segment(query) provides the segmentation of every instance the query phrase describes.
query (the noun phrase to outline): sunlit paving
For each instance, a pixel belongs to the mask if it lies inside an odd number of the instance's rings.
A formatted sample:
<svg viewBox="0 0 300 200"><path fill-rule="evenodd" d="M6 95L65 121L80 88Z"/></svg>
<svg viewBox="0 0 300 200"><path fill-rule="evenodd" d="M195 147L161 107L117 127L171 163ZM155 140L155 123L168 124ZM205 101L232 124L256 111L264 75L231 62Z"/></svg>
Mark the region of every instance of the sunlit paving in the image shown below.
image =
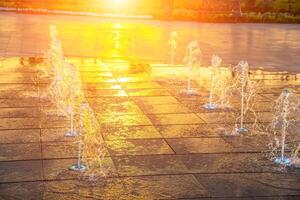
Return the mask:
<svg viewBox="0 0 300 200"><path fill-rule="evenodd" d="M184 0L111 0L63 1L3 0L0 4L0 200L29 200L50 199L80 200L93 199L116 200L193 199L250 199L267 200L280 199L287 200L300 198L300 5L297 1L281 0L266 1L262 0L194 1Z"/></svg>

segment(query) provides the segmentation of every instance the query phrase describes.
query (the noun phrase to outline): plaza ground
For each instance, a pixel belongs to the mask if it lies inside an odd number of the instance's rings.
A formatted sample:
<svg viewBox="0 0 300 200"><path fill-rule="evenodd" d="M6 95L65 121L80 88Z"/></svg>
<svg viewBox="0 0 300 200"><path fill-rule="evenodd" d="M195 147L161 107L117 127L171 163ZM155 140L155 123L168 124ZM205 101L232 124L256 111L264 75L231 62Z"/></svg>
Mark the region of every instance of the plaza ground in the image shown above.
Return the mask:
<svg viewBox="0 0 300 200"><path fill-rule="evenodd" d="M0 199L6 200L15 199L172 199L254 199L263 200L284 199L300 199L300 169L290 168L283 170L268 158L270 138L264 135L225 136L222 127L234 126L235 120L224 117L227 113L222 110L210 111L203 109L203 104L208 102L209 85L202 85L197 81L193 81L193 87L199 91L199 95L190 97L181 95L180 91L186 87L186 82L180 79L175 85L167 76L159 77L161 71L173 70L162 64L167 62L168 55L160 55L168 46L162 47L167 35L161 36L158 29L146 29L155 31L139 35L143 30L138 28L136 35L127 29L117 33L114 29L123 26L119 22L113 29L111 23L103 29L95 22L91 22L86 18L27 15L1 14L1 23L0 32L2 42L0 68ZM84 93L102 127L101 134L105 142L106 150L105 162L111 172L108 177L97 182L88 182L79 179L78 173L70 171L68 167L76 162L77 150L75 139L63 137L69 125L68 119L57 114L48 116L47 112L57 109L42 97L50 82L43 82L37 67L27 61L27 56L42 56L41 51L49 48L48 25L52 23L57 24L67 58L79 68ZM292 72L287 73L251 70L253 79L261 80L263 84L256 98L256 110L259 123L269 123L272 104L280 94L283 88L288 87L298 96L300 92L299 75ZM152 73L131 73L129 67L132 60L152 64ZM281 62L294 63L300 62L294 56L300 47L291 41L296 39L287 39L284 45L276 48L283 48L288 44L291 58ZM212 51L223 45L210 40L204 48ZM102 40L109 41L110 37L102 39L106 32L120 39L100 44ZM278 49L270 54L266 53L268 59L275 57ZM254 118L250 117L245 120L249 126L254 122ZM153 45L158 48L141 48L140 45ZM223 51L226 60L230 60L230 54ZM157 26L156 22L150 22L151 27ZM202 73L203 78L208 78L209 74ZM260 63L260 56L252 54L259 59L255 61ZM20 55L25 57L22 65ZM235 52L244 52L244 50L235 49ZM92 42L100 41L99 46ZM292 69L297 65L289 64ZM99 59L92 58L99 55Z"/></svg>

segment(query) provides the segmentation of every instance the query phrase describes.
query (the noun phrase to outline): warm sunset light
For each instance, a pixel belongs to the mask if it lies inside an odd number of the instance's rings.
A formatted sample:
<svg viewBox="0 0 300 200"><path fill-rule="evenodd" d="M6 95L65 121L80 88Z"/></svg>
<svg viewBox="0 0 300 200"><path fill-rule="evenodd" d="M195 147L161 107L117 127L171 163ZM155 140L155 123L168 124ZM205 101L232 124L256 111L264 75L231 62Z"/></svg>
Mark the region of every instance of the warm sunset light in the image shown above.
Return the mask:
<svg viewBox="0 0 300 200"><path fill-rule="evenodd" d="M106 10L105 12L120 13L120 14L122 13L126 13L128 12L128 8L132 5L129 5L129 0L107 0L109 1L105 1L103 5L105 6Z"/></svg>
<svg viewBox="0 0 300 200"><path fill-rule="evenodd" d="M113 3L118 4L123 3L127 0L112 0Z"/></svg>
<svg viewBox="0 0 300 200"><path fill-rule="evenodd" d="M115 7L113 8L120 8L126 6L127 6L128 2L129 4L128 0L113 0L109 1L106 1L113 6Z"/></svg>
<svg viewBox="0 0 300 200"><path fill-rule="evenodd" d="M275 200L300 200L300 0L0 0L0 200L141 200L186 199L236 200L240 199Z"/></svg>

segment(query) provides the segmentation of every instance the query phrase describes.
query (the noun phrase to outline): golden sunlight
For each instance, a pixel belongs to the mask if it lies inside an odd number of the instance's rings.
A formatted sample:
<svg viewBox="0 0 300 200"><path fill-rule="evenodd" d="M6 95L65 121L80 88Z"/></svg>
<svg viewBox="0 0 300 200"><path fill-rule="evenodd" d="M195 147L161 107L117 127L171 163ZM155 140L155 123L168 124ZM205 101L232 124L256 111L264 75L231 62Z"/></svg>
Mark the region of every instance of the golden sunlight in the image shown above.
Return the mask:
<svg viewBox="0 0 300 200"><path fill-rule="evenodd" d="M113 0L110 2L114 4L113 5L118 7L122 6L126 3L128 3L128 1L126 0Z"/></svg>
<svg viewBox="0 0 300 200"><path fill-rule="evenodd" d="M114 3L119 3L117 4L124 2L126 0L113 0Z"/></svg>
<svg viewBox="0 0 300 200"><path fill-rule="evenodd" d="M105 3L107 7L107 9L111 11L115 11L120 12L120 11L125 9L126 10L128 6L129 2L129 0L109 0L111 1L106 1L106 3Z"/></svg>

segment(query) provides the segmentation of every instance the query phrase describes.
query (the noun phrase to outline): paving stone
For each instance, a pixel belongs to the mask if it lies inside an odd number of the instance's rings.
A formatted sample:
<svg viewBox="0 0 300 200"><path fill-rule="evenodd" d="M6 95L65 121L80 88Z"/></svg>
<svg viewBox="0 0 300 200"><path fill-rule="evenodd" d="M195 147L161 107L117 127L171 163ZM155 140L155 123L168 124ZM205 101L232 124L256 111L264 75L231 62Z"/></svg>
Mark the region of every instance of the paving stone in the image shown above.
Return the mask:
<svg viewBox="0 0 300 200"><path fill-rule="evenodd" d="M22 91L26 90L33 91L37 89L37 85L35 84L17 84L11 83L7 83L5 84L0 84L0 89L1 93L3 91Z"/></svg>
<svg viewBox="0 0 300 200"><path fill-rule="evenodd" d="M88 196L92 198L109 199L157 199L192 198L201 197L206 196L206 191L204 191L202 186L198 183L194 177L189 175L175 175L173 176L157 176L145 177L125 178L121 178L109 180L107 182L104 186L100 186L104 184L95 184L92 186L87 187L87 186L77 181L55 181L46 183L46 191L47 199L51 199L54 197L62 197L60 196L70 197L76 199L83 199Z"/></svg>
<svg viewBox="0 0 300 200"><path fill-rule="evenodd" d="M91 73L92 72L107 72L107 67L103 65L103 63L98 64L92 63L82 63L82 62L75 65L78 67L78 68L80 72L87 72Z"/></svg>
<svg viewBox="0 0 300 200"><path fill-rule="evenodd" d="M79 74L83 77L101 77L99 78L104 77L113 77L112 73L110 72L105 71L99 72L90 72L84 71Z"/></svg>
<svg viewBox="0 0 300 200"><path fill-rule="evenodd" d="M112 127L107 126L104 128L102 128L101 132L105 139L108 140L117 140L128 139L132 139L161 138L161 136L154 126L134 126Z"/></svg>
<svg viewBox="0 0 300 200"><path fill-rule="evenodd" d="M43 199L48 200L64 198L65 199L82 200L88 200L91 198L89 197L84 197L84 195L81 195L73 192L69 192L61 191L60 189L61 193L56 191L52 192L54 191L48 191L43 193ZM50 190L52 190L51 188Z"/></svg>
<svg viewBox="0 0 300 200"><path fill-rule="evenodd" d="M44 101L44 99L41 103L40 109L41 117L43 120L46 119L53 119L58 118L60 120L66 120L67 118L67 116L64 117L64 112L60 110L59 105L55 105L57 104L53 101ZM76 116L76 113L75 114Z"/></svg>
<svg viewBox="0 0 300 200"><path fill-rule="evenodd" d="M152 80L152 78L148 76L138 75L140 76L129 76L117 78L118 82L123 83L129 83L144 82L151 82Z"/></svg>
<svg viewBox="0 0 300 200"><path fill-rule="evenodd" d="M5 143L5 144L12 143L28 143L39 142L40 140L40 130L38 129L24 129L22 130L0 130L0 144Z"/></svg>
<svg viewBox="0 0 300 200"><path fill-rule="evenodd" d="M82 182L76 180L54 181L50 181L45 184L45 190L43 199L59 199L61 198L79 200L86 200L91 198L100 199L139 199L133 197L141 197L140 193L133 193L133 187L134 189L133 181L125 181L118 179L111 179L113 180L108 179L103 182L97 182L90 184Z"/></svg>
<svg viewBox="0 0 300 200"><path fill-rule="evenodd" d="M44 190L43 183L41 182L26 182L24 183L14 183L4 184L0 184L0 199L3 200L7 200L26 199L31 200L38 199L42 199L43 197Z"/></svg>
<svg viewBox="0 0 300 200"><path fill-rule="evenodd" d="M1 91L0 95L0 99L17 99L30 98L34 98L38 99L39 98L38 95L37 91L33 90L33 91L26 90L26 91L21 90L23 91L13 91L15 92L7 91Z"/></svg>
<svg viewBox="0 0 300 200"><path fill-rule="evenodd" d="M213 176L206 174L200 174L195 176L207 191L211 197L248 197L280 195L299 195L300 190L299 186L299 179L292 175L282 174L260 173L252 173L250 174L216 174Z"/></svg>
<svg viewBox="0 0 300 200"><path fill-rule="evenodd" d="M184 100L180 102L187 107L187 108L195 113L220 113L222 114L224 112L234 112L236 111L234 107L232 107L222 108L220 105L216 104L216 109L212 110L211 110L204 108L204 105L208 103L208 101L200 100L202 101L193 101L187 100L189 101Z"/></svg>
<svg viewBox="0 0 300 200"><path fill-rule="evenodd" d="M116 83L117 81L116 79L108 77L84 77L82 80L83 83Z"/></svg>
<svg viewBox="0 0 300 200"><path fill-rule="evenodd" d="M57 115L58 116L48 116L41 119L40 124L41 124L41 128L45 129L48 128L65 128L70 126L70 122L65 116L61 116Z"/></svg>
<svg viewBox="0 0 300 200"><path fill-rule="evenodd" d="M152 125L151 121L148 119L146 115L104 115L97 117L99 120L101 124L110 126L113 125L117 127L122 126L129 126L148 125Z"/></svg>
<svg viewBox="0 0 300 200"><path fill-rule="evenodd" d="M23 66L20 62L20 58L8 58L10 59L1 60L1 72L9 73L14 72L35 72L36 70L36 68L32 66L24 65Z"/></svg>
<svg viewBox="0 0 300 200"><path fill-rule="evenodd" d="M199 103L199 107L200 106L206 102L206 98L203 98L203 96L208 96L208 94L206 93L201 92L202 90L198 88L192 88L195 90L196 94L194 95L186 95L185 92L186 88L181 89L183 90L171 90L170 92L172 95L178 99L178 101L186 105L187 104L189 104L197 102Z"/></svg>
<svg viewBox="0 0 300 200"><path fill-rule="evenodd" d="M263 122L261 123L268 122L272 122L274 116L273 115L271 112L258 112L257 114L257 118L258 122Z"/></svg>
<svg viewBox="0 0 300 200"><path fill-rule="evenodd" d="M2 118L0 121L0 130L7 129L32 129L39 128L39 119L37 118Z"/></svg>
<svg viewBox="0 0 300 200"><path fill-rule="evenodd" d="M121 83L122 87L125 89L160 89L161 87L158 83L154 82L140 82L136 83L126 82L125 83Z"/></svg>
<svg viewBox="0 0 300 200"><path fill-rule="evenodd" d="M70 141L75 141L78 139L75 137L65 137L65 133L70 129L68 128L49 128L47 129L41 129L41 138L42 142L56 142Z"/></svg>
<svg viewBox="0 0 300 200"><path fill-rule="evenodd" d="M180 156L181 162L185 165L188 172L191 173L205 173L203 174L212 173L232 173L267 172L273 172L280 171L279 167L262 154L258 153L223 153L221 154L191 154Z"/></svg>
<svg viewBox="0 0 300 200"><path fill-rule="evenodd" d="M114 162L118 171L118 174L122 176L132 176L149 175L172 174L179 174L188 173L189 171L182 161L180 157L173 155L153 155L149 156L131 156L113 157Z"/></svg>
<svg viewBox="0 0 300 200"><path fill-rule="evenodd" d="M207 196L207 193L201 184L197 183L192 175L170 175L168 176L153 176L136 178L132 178L132 181L139 183L135 186L135 190L140 190L144 188L152 194L154 199L161 199L196 198Z"/></svg>
<svg viewBox="0 0 300 200"><path fill-rule="evenodd" d="M229 197L225 198L227 197L207 198L201 198L201 200L209 200L213 199L222 200L233 200L237 199L246 200L298 200L300 196L294 195L296 196L279 196L281 195L277 196L261 197L233 197ZM194 200L192 199L184 199L187 200Z"/></svg>
<svg viewBox="0 0 300 200"><path fill-rule="evenodd" d="M93 91L98 90L121 90L122 88L120 84L116 83L84 83L86 84L82 84L84 85L82 86L84 90L89 90Z"/></svg>
<svg viewBox="0 0 300 200"><path fill-rule="evenodd" d="M264 96L265 95L258 94L254 97L254 101L258 103L263 102L269 102L271 101Z"/></svg>
<svg viewBox="0 0 300 200"><path fill-rule="evenodd" d="M170 125L156 126L156 127L163 136L165 138L175 138L194 137L216 137L218 136L224 131L223 127L219 127L215 125L199 124L201 125L188 125L184 124L182 125Z"/></svg>
<svg viewBox="0 0 300 200"><path fill-rule="evenodd" d="M260 95L264 97L266 97L264 98L271 100L269 101L273 101L277 99L278 99L281 93L274 93L276 94L272 93L264 93Z"/></svg>
<svg viewBox="0 0 300 200"><path fill-rule="evenodd" d="M43 162L44 176L46 180L56 180L73 179L77 179L79 175L91 175L94 173L99 173L99 174L103 173L107 173L107 177L111 176L111 175L116 173L116 171L113 162L110 157L105 157L101 164L103 168L103 169L100 168L95 171L91 172L87 171L86 172L81 174L77 172L71 170L68 168L72 165L77 164L77 159L61 159L43 160ZM81 162L85 163L84 158Z"/></svg>
<svg viewBox="0 0 300 200"><path fill-rule="evenodd" d="M93 106L94 111L100 114L120 115L139 114L143 114L143 113L139 107L133 103L128 101L129 102L119 103L104 104L97 106Z"/></svg>
<svg viewBox="0 0 300 200"><path fill-rule="evenodd" d="M215 153L232 152L232 146L228 143L223 140L225 139L219 138L184 138L180 139L167 139L168 143L177 154L199 153Z"/></svg>
<svg viewBox="0 0 300 200"><path fill-rule="evenodd" d="M38 160L34 161L18 161L4 162L0 162L0 183L14 182L31 181L42 180L42 161Z"/></svg>
<svg viewBox="0 0 300 200"><path fill-rule="evenodd" d="M43 158L47 159L60 158L73 158L78 156L78 138L74 138L70 140L63 142L50 142L44 143L42 144L43 150ZM109 156L109 153L105 147L104 143L103 146L105 148L101 148L102 153L106 156ZM88 152L88 146L84 146L84 147Z"/></svg>
<svg viewBox="0 0 300 200"><path fill-rule="evenodd" d="M86 95L88 98L92 98L106 96L110 97L117 96L128 96L125 90L89 90L86 93Z"/></svg>
<svg viewBox="0 0 300 200"><path fill-rule="evenodd" d="M256 135L258 136L242 137L230 137L224 138L225 141L232 146L232 151L235 152L261 152L268 151L269 149L268 144L269 146L270 140L268 137L269 136L260 135Z"/></svg>
<svg viewBox="0 0 300 200"><path fill-rule="evenodd" d="M183 113L191 113L191 111L184 106L180 104L167 104L165 105L150 105L140 106L144 113L149 114L160 114Z"/></svg>
<svg viewBox="0 0 300 200"><path fill-rule="evenodd" d="M58 142L54 143L43 143L42 146L42 155L44 159L63 158L74 158L77 156L78 152L78 145L75 143L77 142Z"/></svg>
<svg viewBox="0 0 300 200"><path fill-rule="evenodd" d="M94 108L100 107L104 105L115 104L130 104L134 105L132 101L126 96L116 96L114 97L110 97L88 98L87 99L90 105Z"/></svg>
<svg viewBox="0 0 300 200"><path fill-rule="evenodd" d="M234 113L198 113L200 114L196 114L207 123L216 123L214 124L223 123L235 123L236 119L233 114Z"/></svg>
<svg viewBox="0 0 300 200"><path fill-rule="evenodd" d="M0 78L0 84L3 83L5 84L10 83L21 83L25 84L27 83L31 84L35 83L36 79L36 74L34 73L1 73Z"/></svg>
<svg viewBox="0 0 300 200"><path fill-rule="evenodd" d="M31 118L35 118L39 117L39 109L37 108L0 108L0 118L24 118L28 117Z"/></svg>
<svg viewBox="0 0 300 200"><path fill-rule="evenodd" d="M34 98L20 98L16 99L0 99L0 108L16 108L33 107L38 107L38 99Z"/></svg>
<svg viewBox="0 0 300 200"><path fill-rule="evenodd" d="M146 139L144 140L140 139L138 140L122 140L106 141L107 145L107 147L111 155L146 155L165 154L171 154L175 153L172 150L164 140L160 139Z"/></svg>
<svg viewBox="0 0 300 200"><path fill-rule="evenodd" d="M148 97L133 97L133 100L137 102L139 104L148 104L152 105L167 104L174 104L178 103L177 99L172 96L152 96Z"/></svg>
<svg viewBox="0 0 300 200"><path fill-rule="evenodd" d="M256 103L253 107L253 109L257 112L270 112L273 108L273 103L271 102L260 102Z"/></svg>
<svg viewBox="0 0 300 200"><path fill-rule="evenodd" d="M1 144L0 147L0 161L7 161L20 160L24 160L41 159L41 145L38 143L32 143L28 144Z"/></svg>
<svg viewBox="0 0 300 200"><path fill-rule="evenodd" d="M188 113L188 114L150 114L147 115L151 120L153 124L158 125L168 125L185 124L203 124L204 122L204 121L200 119L197 115L192 113Z"/></svg>
<svg viewBox="0 0 300 200"><path fill-rule="evenodd" d="M107 199L122 198L122 196L120 196L121 192L120 190L122 186L122 182L110 182L107 184L103 186L103 183L98 183L99 187L98 188L96 184L90 184L85 182L75 181L50 181L46 183L44 197L43 199L61 199L59 198L70 199L81 200L81 199L85 200L93 198L94 199ZM118 193L112 196L113 195L110 194L114 192L109 191L110 189L116 193Z"/></svg>
<svg viewBox="0 0 300 200"><path fill-rule="evenodd" d="M139 97L156 96L169 96L170 94L167 90L163 89L131 89L127 89L126 92L127 92L129 96L134 97Z"/></svg>

